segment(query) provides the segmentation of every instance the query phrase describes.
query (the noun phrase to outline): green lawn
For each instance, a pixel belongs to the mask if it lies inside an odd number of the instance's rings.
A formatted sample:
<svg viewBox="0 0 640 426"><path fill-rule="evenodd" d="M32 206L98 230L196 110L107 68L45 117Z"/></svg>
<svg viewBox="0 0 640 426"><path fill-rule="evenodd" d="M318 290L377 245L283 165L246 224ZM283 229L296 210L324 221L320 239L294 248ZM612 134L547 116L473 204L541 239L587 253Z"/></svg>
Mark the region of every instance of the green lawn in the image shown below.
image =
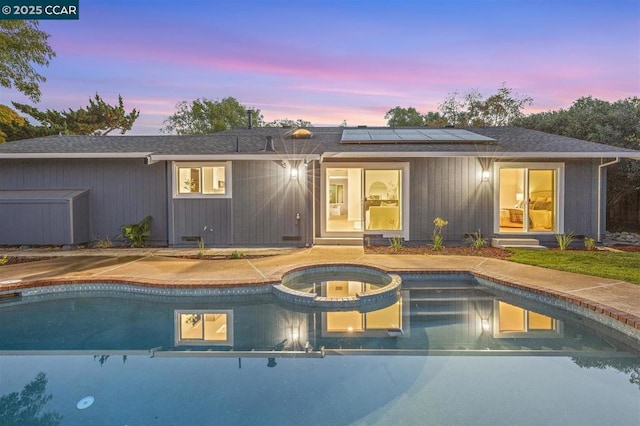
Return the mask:
<svg viewBox="0 0 640 426"><path fill-rule="evenodd" d="M640 285L640 252L581 251L567 250L569 251L548 250L508 249L513 254L507 260L519 263L565 271L603 277L618 280L622 280Z"/></svg>

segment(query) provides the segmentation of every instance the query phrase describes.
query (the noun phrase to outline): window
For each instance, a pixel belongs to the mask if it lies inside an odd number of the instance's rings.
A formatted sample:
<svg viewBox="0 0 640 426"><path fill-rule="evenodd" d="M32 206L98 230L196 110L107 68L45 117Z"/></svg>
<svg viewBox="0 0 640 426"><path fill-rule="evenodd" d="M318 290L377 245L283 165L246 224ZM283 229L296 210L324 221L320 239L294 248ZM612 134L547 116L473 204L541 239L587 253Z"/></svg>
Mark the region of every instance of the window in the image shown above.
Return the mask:
<svg viewBox="0 0 640 426"><path fill-rule="evenodd" d="M227 198L231 197L230 184L231 165L230 162L220 162L218 163L175 163L174 170L174 193L176 197L220 197Z"/></svg>
<svg viewBox="0 0 640 426"><path fill-rule="evenodd" d="M496 314L493 333L495 338L546 338L561 337L563 330L562 322L548 316L532 311L502 301L494 300L494 311Z"/></svg>
<svg viewBox="0 0 640 426"><path fill-rule="evenodd" d="M176 327L176 345L233 345L233 312L229 310L203 311L198 310L196 311L175 311Z"/></svg>
<svg viewBox="0 0 640 426"><path fill-rule="evenodd" d="M503 233L513 232L562 233L561 221L563 208L562 187L563 165L559 164L539 163L520 164L512 163L498 163L497 168L498 187L497 196L498 218L497 231Z"/></svg>
<svg viewBox="0 0 640 426"><path fill-rule="evenodd" d="M401 296L397 302L385 308L364 313L357 311L323 312L324 325L323 336L329 337L336 333L348 337L353 333L357 333L361 336L378 337L388 337L387 329L402 329L403 321L402 317L403 313L402 299ZM326 292L321 295L331 298L351 297L377 289L378 287L371 284L357 281L326 281Z"/></svg>

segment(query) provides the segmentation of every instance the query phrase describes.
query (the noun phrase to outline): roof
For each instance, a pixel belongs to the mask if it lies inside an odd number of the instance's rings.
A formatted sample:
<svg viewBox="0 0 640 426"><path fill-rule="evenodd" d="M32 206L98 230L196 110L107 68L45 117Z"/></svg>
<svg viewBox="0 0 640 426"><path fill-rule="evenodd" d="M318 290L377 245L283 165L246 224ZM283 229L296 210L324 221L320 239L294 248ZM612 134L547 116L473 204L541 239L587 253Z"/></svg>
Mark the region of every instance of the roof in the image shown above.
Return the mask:
<svg viewBox="0 0 640 426"><path fill-rule="evenodd" d="M310 139L296 139L291 137L292 129L276 128L235 129L208 135L188 136L168 135L146 136L127 135L123 136L93 136L71 135L50 136L0 144L0 159L23 158L145 158L151 162L165 160L302 159L338 158L441 157L461 156L515 158L609 158L616 157L640 159L640 151L626 149L522 128L509 127L466 128L461 130L472 133L463 143L456 141L438 140L434 143L398 140L388 141L356 140L352 137L347 143L343 143L343 131L364 130L360 128L323 127L312 127ZM393 130L387 127L366 128L368 134ZM266 137L272 136L274 151L267 150ZM410 130L426 130L422 128L402 128L405 133ZM452 129L438 129L443 132Z"/></svg>

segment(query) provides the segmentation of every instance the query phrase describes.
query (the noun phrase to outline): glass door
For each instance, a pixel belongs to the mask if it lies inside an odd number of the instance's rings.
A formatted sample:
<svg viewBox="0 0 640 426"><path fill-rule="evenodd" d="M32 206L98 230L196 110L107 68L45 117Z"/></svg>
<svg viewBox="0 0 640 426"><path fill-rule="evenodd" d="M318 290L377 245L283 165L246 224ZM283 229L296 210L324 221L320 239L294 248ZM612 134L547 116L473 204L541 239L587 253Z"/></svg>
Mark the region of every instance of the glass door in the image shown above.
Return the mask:
<svg viewBox="0 0 640 426"><path fill-rule="evenodd" d="M402 231L402 168L384 168L371 166L371 168L355 167L326 167L324 185L325 189L324 200L324 228L325 234L345 236L361 236L366 231Z"/></svg>
<svg viewBox="0 0 640 426"><path fill-rule="evenodd" d="M499 232L557 232L557 200L556 187L557 173L555 169L537 169L521 167L514 168L504 167L499 170Z"/></svg>
<svg viewBox="0 0 640 426"><path fill-rule="evenodd" d="M401 230L401 193L400 189L401 181L401 170L397 169L382 170L376 169L364 169L364 202L365 230L369 231L378 230Z"/></svg>
<svg viewBox="0 0 640 426"><path fill-rule="evenodd" d="M326 175L325 230L329 233L352 234L361 234L363 229L362 220L362 168L326 168Z"/></svg>

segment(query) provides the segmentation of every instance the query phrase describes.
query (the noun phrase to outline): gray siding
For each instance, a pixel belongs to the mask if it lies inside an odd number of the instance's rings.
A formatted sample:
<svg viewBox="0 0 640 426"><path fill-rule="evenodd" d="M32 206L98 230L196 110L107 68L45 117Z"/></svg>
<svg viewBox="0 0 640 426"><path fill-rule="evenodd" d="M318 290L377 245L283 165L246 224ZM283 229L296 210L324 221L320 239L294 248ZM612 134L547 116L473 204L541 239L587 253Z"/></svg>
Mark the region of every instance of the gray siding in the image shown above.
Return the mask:
<svg viewBox="0 0 640 426"><path fill-rule="evenodd" d="M410 163L410 240L425 241L431 240L434 227L433 221L437 216L450 222L443 230L444 241L461 243L467 234L479 231L486 235L492 233L493 223L493 183L482 181L481 176L483 168L479 160L475 158L463 157L459 158L435 158L413 159Z"/></svg>
<svg viewBox="0 0 640 426"><path fill-rule="evenodd" d="M82 189L89 190L89 208L90 212L89 225L91 239L101 239L108 238L113 241L119 233L121 225L137 222L149 214L152 218L150 244L166 244L168 239L167 232L167 215L166 170L163 163L145 165L142 159L35 159L33 160L0 160L0 190L69 189ZM4 243L0 234L0 244ZM42 221L46 219L40 218L33 218Z"/></svg>
<svg viewBox="0 0 640 426"><path fill-rule="evenodd" d="M172 203L173 209L173 221L170 225L172 232L169 244L176 246L195 246L194 238L201 238L207 246L223 246L230 245L231 237L230 227L232 220L231 209L232 199L212 199L200 198L198 199L173 199Z"/></svg>
<svg viewBox="0 0 640 426"><path fill-rule="evenodd" d="M598 218L597 214L598 198L598 162L595 160L574 160L566 162L565 175L565 232L572 232L577 235L582 235L597 239L597 228ZM605 216L603 208L603 219Z"/></svg>
<svg viewBox="0 0 640 426"><path fill-rule="evenodd" d="M303 246L312 244L311 230L312 216L311 171L300 167L300 174L297 180L290 177L290 169L281 167L279 162L271 161L233 161L232 166L232 198L172 199L173 226L170 244L178 246L195 246L194 242L184 241L182 237L202 237L207 245L219 246ZM296 214L300 214L300 220L296 219Z"/></svg>
<svg viewBox="0 0 640 426"><path fill-rule="evenodd" d="M25 201L18 203L8 203L0 199L0 234L3 245L49 244L53 245L74 244L71 229L69 204L63 200L35 201Z"/></svg>

